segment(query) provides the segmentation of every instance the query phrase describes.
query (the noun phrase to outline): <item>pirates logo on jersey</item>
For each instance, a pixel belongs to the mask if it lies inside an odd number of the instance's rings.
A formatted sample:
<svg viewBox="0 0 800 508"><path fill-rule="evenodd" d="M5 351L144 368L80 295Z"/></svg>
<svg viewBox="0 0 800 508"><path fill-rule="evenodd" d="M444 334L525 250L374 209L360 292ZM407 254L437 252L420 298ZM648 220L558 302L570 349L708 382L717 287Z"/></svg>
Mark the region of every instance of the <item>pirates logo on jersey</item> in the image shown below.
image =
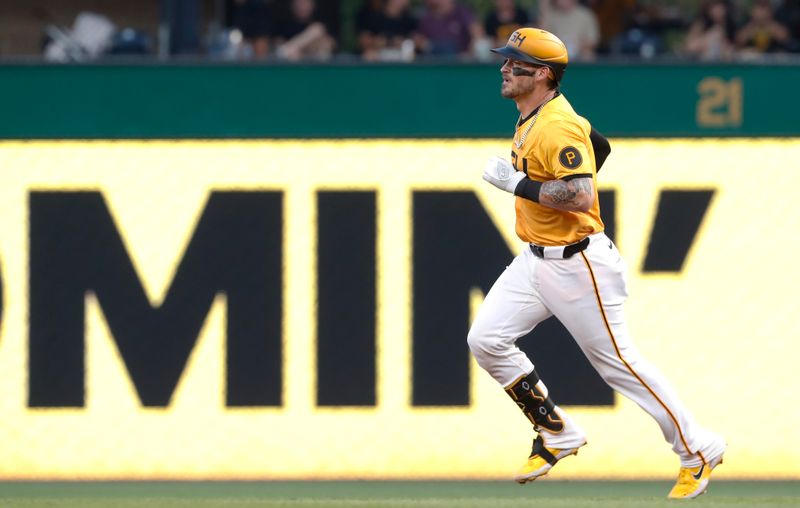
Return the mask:
<svg viewBox="0 0 800 508"><path fill-rule="evenodd" d="M575 147L569 146L562 149L559 154L559 160L562 165L567 168L572 169L579 167L582 163L582 157L579 151Z"/></svg>

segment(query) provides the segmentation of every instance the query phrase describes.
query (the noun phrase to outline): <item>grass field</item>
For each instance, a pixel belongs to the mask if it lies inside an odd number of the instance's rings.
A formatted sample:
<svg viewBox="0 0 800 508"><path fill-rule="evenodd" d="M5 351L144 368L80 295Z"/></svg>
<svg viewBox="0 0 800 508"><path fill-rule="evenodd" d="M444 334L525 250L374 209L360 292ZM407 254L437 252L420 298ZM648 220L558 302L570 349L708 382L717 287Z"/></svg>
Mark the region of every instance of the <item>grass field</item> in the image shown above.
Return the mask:
<svg viewBox="0 0 800 508"><path fill-rule="evenodd" d="M671 486L670 482L571 482L546 480L520 487L512 482L193 482L114 482L34 483L18 482L0 483L0 508L38 508L43 507L88 508L113 507L125 508L246 507L412 507L419 508L538 507L555 508L674 507L676 502L666 500L665 496ZM693 507L800 507L800 482L720 482L712 482L707 494L691 502Z"/></svg>

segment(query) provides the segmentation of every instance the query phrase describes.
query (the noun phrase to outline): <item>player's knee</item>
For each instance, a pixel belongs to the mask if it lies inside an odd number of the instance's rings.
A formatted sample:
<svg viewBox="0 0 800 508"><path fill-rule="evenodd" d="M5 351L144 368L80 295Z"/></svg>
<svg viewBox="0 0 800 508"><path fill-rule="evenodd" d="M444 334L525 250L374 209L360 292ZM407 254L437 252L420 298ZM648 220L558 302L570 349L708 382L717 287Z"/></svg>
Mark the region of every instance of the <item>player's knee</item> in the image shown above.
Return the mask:
<svg viewBox="0 0 800 508"><path fill-rule="evenodd" d="M467 337L467 342L471 352L475 356L480 364L482 357L490 356L494 354L497 348L497 342L495 337L490 333L488 329L475 323L471 328Z"/></svg>
<svg viewBox="0 0 800 508"><path fill-rule="evenodd" d="M467 337L467 343L470 350L474 355L481 350L482 346L483 337L479 330L474 326L470 328Z"/></svg>

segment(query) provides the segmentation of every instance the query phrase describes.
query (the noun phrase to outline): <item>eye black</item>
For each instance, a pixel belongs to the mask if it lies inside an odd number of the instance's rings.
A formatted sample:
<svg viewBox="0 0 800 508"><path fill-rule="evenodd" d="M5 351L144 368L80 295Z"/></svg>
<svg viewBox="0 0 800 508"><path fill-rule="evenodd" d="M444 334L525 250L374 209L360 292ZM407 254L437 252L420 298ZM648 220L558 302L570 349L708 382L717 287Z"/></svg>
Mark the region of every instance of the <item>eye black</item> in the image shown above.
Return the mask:
<svg viewBox="0 0 800 508"><path fill-rule="evenodd" d="M515 76L526 76L530 77L534 76L535 72L535 70L529 70L525 68L518 66L512 66L512 74Z"/></svg>

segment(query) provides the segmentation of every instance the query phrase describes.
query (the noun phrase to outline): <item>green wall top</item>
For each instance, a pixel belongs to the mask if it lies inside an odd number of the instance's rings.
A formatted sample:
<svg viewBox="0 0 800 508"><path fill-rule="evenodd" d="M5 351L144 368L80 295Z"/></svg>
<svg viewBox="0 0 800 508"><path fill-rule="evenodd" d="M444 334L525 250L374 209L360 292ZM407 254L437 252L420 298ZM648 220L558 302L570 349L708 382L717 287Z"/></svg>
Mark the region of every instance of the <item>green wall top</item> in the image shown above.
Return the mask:
<svg viewBox="0 0 800 508"><path fill-rule="evenodd" d="M517 112L512 102L499 97L499 70L496 64L394 65L255 65L195 64L187 65L0 65L0 138L14 139L107 138L180 138L505 137L512 135ZM602 133L617 137L736 136L799 136L800 98L797 93L800 66L659 64L645 65L574 65L567 70L562 89L577 111L588 118Z"/></svg>

